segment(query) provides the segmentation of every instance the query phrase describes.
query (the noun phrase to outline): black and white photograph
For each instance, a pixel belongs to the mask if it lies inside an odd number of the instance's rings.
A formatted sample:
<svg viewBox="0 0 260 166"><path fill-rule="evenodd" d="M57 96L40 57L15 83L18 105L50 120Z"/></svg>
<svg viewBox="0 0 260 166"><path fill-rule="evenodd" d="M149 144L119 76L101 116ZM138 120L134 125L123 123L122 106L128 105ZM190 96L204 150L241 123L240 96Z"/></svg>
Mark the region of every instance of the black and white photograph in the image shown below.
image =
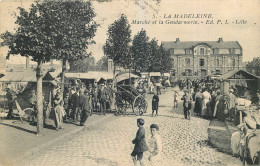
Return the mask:
<svg viewBox="0 0 260 166"><path fill-rule="evenodd" d="M248 166L260 165L260 52L260 0L91 0L0 0L0 166Z"/></svg>

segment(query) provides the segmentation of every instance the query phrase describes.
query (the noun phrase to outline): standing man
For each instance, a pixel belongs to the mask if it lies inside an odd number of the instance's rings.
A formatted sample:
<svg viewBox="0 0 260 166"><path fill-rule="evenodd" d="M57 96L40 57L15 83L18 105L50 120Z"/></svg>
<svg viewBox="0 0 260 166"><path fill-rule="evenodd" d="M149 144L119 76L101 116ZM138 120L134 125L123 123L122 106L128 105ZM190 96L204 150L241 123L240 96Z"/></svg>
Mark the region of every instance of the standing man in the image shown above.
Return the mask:
<svg viewBox="0 0 260 166"><path fill-rule="evenodd" d="M8 114L6 118L9 119L13 118L14 117L13 114L14 98L15 97L13 92L8 87L7 90L6 97L8 101L8 106L9 110Z"/></svg>
<svg viewBox="0 0 260 166"><path fill-rule="evenodd" d="M80 90L78 86L76 89L76 91L72 96L72 103L71 101L73 112L73 122L76 122L77 119L79 122L79 118L78 118L80 111L80 97L79 90Z"/></svg>
<svg viewBox="0 0 260 166"><path fill-rule="evenodd" d="M183 100L184 114L185 119L191 120L190 119L190 111L191 107L192 97L189 93L188 90L184 90L184 94L182 98L180 99Z"/></svg>
<svg viewBox="0 0 260 166"><path fill-rule="evenodd" d="M105 89L104 84L101 84L101 87L98 92L98 99L100 103L100 112L101 110L100 115L104 114L105 116L106 112L106 106L107 96L106 87Z"/></svg>
<svg viewBox="0 0 260 166"><path fill-rule="evenodd" d="M87 89L83 92L85 93L81 95L80 100L80 105L82 112L82 114L80 122L80 126L84 126L87 119L90 113L91 108L90 105L90 101L91 103L90 99L89 92Z"/></svg>

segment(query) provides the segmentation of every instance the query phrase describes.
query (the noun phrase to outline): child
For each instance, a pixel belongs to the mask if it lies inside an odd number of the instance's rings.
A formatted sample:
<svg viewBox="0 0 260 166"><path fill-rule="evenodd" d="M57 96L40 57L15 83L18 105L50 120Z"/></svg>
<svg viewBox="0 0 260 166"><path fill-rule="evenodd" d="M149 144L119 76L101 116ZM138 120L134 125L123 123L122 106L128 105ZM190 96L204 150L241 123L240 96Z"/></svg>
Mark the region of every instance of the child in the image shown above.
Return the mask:
<svg viewBox="0 0 260 166"><path fill-rule="evenodd" d="M178 106L178 97L177 99L178 95L178 92L176 91L174 91L174 96L173 94L174 100L174 108L177 108Z"/></svg>
<svg viewBox="0 0 260 166"><path fill-rule="evenodd" d="M137 119L137 125L139 128L136 134L136 138L131 142L134 144L135 144L133 152L131 154L134 164L135 165L137 165L137 160L139 160L141 166L145 165L144 164L142 160L143 156L143 152L148 150L148 149L145 139L145 129L143 128L144 122L145 121L141 118Z"/></svg>
<svg viewBox="0 0 260 166"><path fill-rule="evenodd" d="M158 135L159 127L157 124L153 124L150 126L151 134L152 134L151 138L149 142L149 150L150 154L148 159L154 164L160 162L161 162L162 146L161 138L159 134Z"/></svg>
<svg viewBox="0 0 260 166"><path fill-rule="evenodd" d="M155 92L152 100L152 117L154 113L155 110L156 112L156 116L158 116L158 112L159 98L157 94Z"/></svg>

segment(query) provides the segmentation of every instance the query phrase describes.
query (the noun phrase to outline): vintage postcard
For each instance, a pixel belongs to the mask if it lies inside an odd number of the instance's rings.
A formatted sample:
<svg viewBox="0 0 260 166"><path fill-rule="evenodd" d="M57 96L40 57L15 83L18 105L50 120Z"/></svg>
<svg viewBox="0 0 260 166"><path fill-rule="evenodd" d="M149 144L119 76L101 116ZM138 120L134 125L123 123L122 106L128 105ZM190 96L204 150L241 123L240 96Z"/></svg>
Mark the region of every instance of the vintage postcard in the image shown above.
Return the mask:
<svg viewBox="0 0 260 166"><path fill-rule="evenodd" d="M258 51L260 47L260 0L87 0L0 0L0 166L120 166L143 165L150 166L231 165L260 165L260 59Z"/></svg>

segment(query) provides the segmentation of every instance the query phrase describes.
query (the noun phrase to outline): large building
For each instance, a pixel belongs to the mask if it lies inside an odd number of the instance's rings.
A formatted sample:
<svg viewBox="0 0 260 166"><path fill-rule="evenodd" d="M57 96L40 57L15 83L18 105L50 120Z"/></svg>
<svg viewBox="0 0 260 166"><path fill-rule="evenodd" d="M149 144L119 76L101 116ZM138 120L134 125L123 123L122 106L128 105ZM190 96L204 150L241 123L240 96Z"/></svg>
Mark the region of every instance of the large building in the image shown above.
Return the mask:
<svg viewBox="0 0 260 166"><path fill-rule="evenodd" d="M176 41L162 42L162 45L165 49L170 51L170 54L173 59L173 67L172 74L176 76L197 76L202 78L207 75L223 74L231 70L238 69L242 69L242 48L240 44L236 41L223 41L222 37L215 41L182 41L178 38L176 38Z"/></svg>

